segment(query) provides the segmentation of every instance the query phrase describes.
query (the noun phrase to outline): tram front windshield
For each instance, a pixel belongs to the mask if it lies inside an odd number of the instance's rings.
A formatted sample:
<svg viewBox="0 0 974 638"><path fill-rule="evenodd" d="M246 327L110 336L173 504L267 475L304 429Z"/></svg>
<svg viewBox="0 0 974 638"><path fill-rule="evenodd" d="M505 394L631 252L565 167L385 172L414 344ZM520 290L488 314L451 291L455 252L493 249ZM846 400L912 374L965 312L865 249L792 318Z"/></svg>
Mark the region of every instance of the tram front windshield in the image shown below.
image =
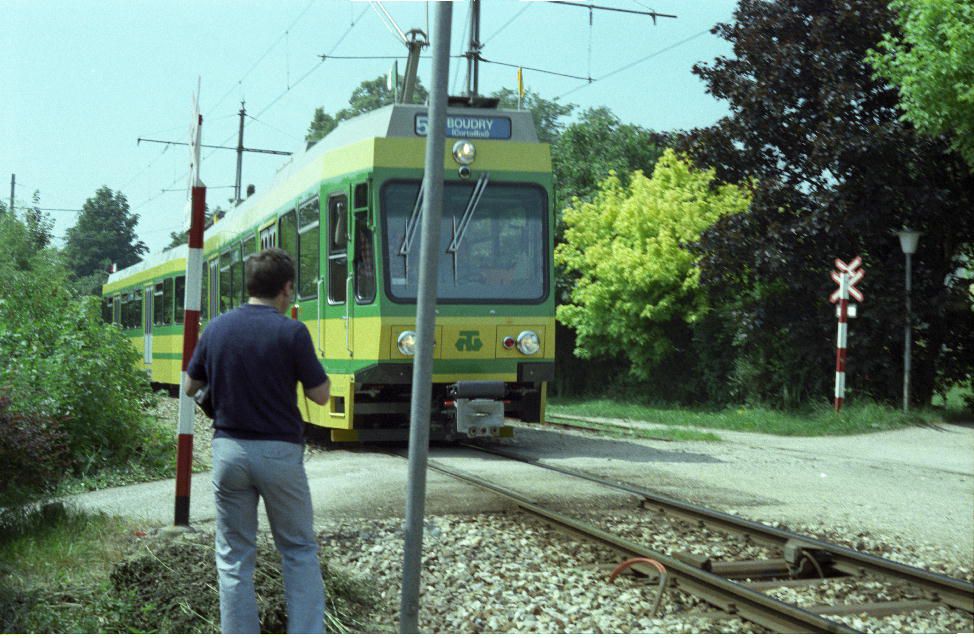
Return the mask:
<svg viewBox="0 0 974 638"><path fill-rule="evenodd" d="M498 302L528 303L544 300L547 288L546 192L539 186L535 185L464 182L445 184L443 214L439 243L439 272L436 297L443 303ZM421 205L419 181L394 181L385 185L381 192L386 264L385 280L389 296L396 301L415 301L418 288L420 247Z"/></svg>

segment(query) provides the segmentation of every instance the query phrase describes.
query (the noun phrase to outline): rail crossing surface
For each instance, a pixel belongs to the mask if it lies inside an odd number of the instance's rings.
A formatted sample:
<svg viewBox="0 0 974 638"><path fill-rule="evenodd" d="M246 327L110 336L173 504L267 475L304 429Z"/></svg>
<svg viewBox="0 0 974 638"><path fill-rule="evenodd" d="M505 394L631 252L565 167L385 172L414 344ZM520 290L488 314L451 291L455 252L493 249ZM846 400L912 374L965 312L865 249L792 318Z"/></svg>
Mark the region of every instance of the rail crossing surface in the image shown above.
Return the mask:
<svg viewBox="0 0 974 638"><path fill-rule="evenodd" d="M907 543L941 546L974 564L974 428L945 425L841 437L788 437L720 431L721 442L679 442L607 439L546 428L519 428L509 449L561 465L633 482L663 494L759 520L787 523L822 523L870 533L897 534ZM352 448L309 452L305 462L318 519L341 517L390 517L402 515L405 501L405 461L376 451ZM464 449L433 446L430 458L447 460L458 467L507 484L519 484L523 492L552 503L592 504L602 508L628 505L624 496L607 497L602 491L565 480L540 477L529 468L513 469L494 461L480 459ZM81 507L131 517L151 526L172 524L173 480L96 491L70 499ZM496 511L507 507L500 499L432 472L429 477L427 513L432 514ZM194 526L209 527L214 517L209 474L205 472L193 476L190 521Z"/></svg>

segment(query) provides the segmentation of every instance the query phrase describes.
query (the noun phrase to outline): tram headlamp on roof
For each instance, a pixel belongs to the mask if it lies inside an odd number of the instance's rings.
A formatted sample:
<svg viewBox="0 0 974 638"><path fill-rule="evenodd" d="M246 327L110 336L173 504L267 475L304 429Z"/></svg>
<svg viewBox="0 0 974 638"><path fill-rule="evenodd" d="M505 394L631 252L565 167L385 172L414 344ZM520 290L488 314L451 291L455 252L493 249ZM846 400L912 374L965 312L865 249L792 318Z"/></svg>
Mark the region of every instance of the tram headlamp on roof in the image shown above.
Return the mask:
<svg viewBox="0 0 974 638"><path fill-rule="evenodd" d="M462 166L468 166L474 162L476 155L476 149L473 143L467 140L459 140L453 145L452 152L455 161Z"/></svg>

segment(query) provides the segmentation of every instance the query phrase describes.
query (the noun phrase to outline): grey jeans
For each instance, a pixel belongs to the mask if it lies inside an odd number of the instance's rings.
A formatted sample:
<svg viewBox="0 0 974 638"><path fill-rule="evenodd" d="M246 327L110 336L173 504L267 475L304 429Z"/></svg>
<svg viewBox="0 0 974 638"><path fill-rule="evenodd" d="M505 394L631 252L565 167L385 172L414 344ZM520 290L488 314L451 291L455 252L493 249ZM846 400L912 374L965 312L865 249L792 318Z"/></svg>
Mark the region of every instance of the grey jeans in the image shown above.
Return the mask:
<svg viewBox="0 0 974 638"><path fill-rule="evenodd" d="M303 464L303 445L285 442L214 438L212 444L213 465L212 476L217 514L216 537L216 563L219 581L221 627L222 633L259 633L260 629L253 579L256 561L257 505L262 496L276 546L280 554L287 610L287 629L289 633L324 633L324 589L317 553L318 548L312 525L313 513L308 483Z"/></svg>

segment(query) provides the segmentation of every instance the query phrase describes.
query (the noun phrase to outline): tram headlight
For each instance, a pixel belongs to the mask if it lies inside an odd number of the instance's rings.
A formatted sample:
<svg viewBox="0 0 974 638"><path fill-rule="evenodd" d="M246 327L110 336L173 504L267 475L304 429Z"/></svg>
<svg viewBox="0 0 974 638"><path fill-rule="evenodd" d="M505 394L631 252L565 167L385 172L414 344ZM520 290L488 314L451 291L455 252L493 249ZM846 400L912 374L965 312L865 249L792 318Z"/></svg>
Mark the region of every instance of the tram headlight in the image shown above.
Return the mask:
<svg viewBox="0 0 974 638"><path fill-rule="evenodd" d="M474 162L476 155L476 149L473 143L467 140L459 140L454 145L452 149L452 153L455 160L458 164L468 166Z"/></svg>
<svg viewBox="0 0 974 638"><path fill-rule="evenodd" d="M517 338L517 348L522 354L529 355L536 354L540 348L540 340L538 336L535 332L528 330L521 332Z"/></svg>
<svg viewBox="0 0 974 638"><path fill-rule="evenodd" d="M411 356L415 355L416 349L416 332L409 330L403 332L398 336L397 343L399 351L404 355Z"/></svg>

